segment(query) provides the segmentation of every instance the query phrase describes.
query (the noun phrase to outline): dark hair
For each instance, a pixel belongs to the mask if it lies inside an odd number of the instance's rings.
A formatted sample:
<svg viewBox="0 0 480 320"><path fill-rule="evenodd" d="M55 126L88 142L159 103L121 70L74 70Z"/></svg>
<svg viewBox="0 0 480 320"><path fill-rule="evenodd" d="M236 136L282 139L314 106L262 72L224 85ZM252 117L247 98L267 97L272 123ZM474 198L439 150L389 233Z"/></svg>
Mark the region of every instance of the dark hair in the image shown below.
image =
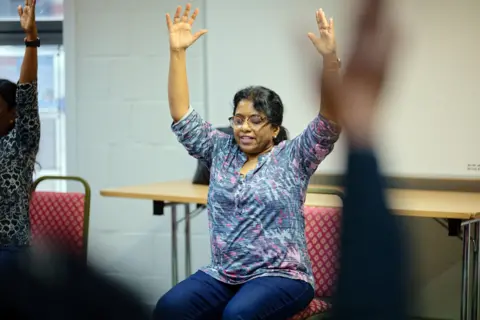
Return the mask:
<svg viewBox="0 0 480 320"><path fill-rule="evenodd" d="M8 108L11 109L16 107L16 99L17 85L14 83L8 80L4 79L0 79L0 95L7 104Z"/></svg>
<svg viewBox="0 0 480 320"><path fill-rule="evenodd" d="M280 96L272 90L262 86L251 86L238 91L235 95L233 99L234 108L233 113L235 113L239 103L243 100L248 100L252 102L254 109L261 113L265 114L270 124L279 128L279 133L274 140L274 144L276 145L285 140L288 140L288 132L282 125L284 108Z"/></svg>

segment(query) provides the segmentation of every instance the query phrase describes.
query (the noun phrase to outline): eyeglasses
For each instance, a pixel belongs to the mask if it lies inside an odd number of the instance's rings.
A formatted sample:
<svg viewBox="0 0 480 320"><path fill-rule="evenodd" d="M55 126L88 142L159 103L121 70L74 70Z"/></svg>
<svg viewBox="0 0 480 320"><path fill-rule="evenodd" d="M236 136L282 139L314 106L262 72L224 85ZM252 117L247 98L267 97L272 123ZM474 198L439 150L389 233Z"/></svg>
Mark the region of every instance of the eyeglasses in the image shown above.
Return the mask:
<svg viewBox="0 0 480 320"><path fill-rule="evenodd" d="M245 122L246 120L251 129L257 129L261 127L262 125L266 123L266 118L259 115L253 115L246 117L237 115L229 118L230 124L233 128L238 128L242 127Z"/></svg>

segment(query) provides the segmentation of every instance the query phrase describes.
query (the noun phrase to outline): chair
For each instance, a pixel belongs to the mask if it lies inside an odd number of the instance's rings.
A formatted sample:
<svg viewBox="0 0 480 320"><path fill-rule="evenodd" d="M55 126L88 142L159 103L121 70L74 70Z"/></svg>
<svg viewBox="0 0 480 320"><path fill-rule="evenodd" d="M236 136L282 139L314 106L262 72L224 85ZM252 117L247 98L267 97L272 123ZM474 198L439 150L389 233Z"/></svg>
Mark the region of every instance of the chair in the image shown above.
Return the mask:
<svg viewBox="0 0 480 320"><path fill-rule="evenodd" d="M31 226L32 246L41 249L51 244L58 246L76 255L86 263L87 256L89 221L91 192L89 184L83 178L67 176L44 176L36 180L33 185L30 207L30 218ZM84 188L84 193L72 192L49 192L36 190L39 184L47 180L54 180L75 181L81 183Z"/></svg>
<svg viewBox="0 0 480 320"><path fill-rule="evenodd" d="M335 288L336 277L338 270L338 260L340 252L339 248L340 242L341 216L341 208L308 207L306 205L304 209L305 223L305 230L307 245L307 249L312 263L312 267L315 283L315 297L306 309L294 316L290 320L307 320L325 319L329 317L328 311L331 309L331 297ZM308 193L316 193L329 194L343 198L343 194L337 190L325 189L309 189Z"/></svg>

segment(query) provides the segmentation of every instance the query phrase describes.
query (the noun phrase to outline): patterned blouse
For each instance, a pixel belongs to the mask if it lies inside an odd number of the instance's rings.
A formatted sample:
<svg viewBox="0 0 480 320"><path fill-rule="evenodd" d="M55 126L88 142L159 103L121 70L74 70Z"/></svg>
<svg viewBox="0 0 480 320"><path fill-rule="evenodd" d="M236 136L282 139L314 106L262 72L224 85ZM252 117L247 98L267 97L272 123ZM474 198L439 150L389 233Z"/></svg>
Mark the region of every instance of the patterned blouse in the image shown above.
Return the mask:
<svg viewBox="0 0 480 320"><path fill-rule="evenodd" d="M29 203L36 157L39 148L40 136L40 122L38 110L37 82L18 85L16 99L17 107L17 117L14 129L5 136L0 137L0 247L17 246L24 246L29 244Z"/></svg>
<svg viewBox="0 0 480 320"><path fill-rule="evenodd" d="M315 118L301 134L292 140L283 142L273 148L270 153L259 156L257 167L242 177L240 171L247 158L236 143L234 138L215 129L194 110L190 109L189 113L182 119L171 126L179 141L187 150L190 155L204 162L211 170L208 198L208 212L211 247L211 263L201 270L220 281L231 284L240 284L252 279L263 276L280 276L305 281L314 286L311 264L306 247L303 207L310 178L319 165L332 150L339 136L339 129L320 115Z"/></svg>

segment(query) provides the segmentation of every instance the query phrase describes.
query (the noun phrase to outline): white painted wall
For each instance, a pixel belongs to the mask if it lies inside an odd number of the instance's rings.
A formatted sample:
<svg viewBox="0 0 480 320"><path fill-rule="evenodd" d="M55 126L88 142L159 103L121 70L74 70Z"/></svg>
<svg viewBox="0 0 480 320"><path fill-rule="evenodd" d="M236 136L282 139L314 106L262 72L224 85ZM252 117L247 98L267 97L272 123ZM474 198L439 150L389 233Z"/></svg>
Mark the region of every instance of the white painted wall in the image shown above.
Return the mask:
<svg viewBox="0 0 480 320"><path fill-rule="evenodd" d="M424 0L393 1L394 18L399 22L400 40L389 86L384 98L383 113L379 120L379 148L382 152L385 171L394 175L411 176L441 176L480 176L480 171L467 171L467 164L480 164L480 149L471 147L477 144L480 128L476 123L480 117L476 92L480 62L478 58L480 43L469 35L479 33L478 15L480 11L480 0L442 1ZM315 78L321 65L321 61L306 35L307 31L317 31L312 13L319 6L323 6L327 14L334 17L340 57L347 58L349 53L348 45L353 21L352 16L353 0L333 1L308 1L264 0L256 2L234 1L208 1L207 10L208 27L211 33L207 36L208 53L207 58L209 105L219 110L211 114L211 121L224 124L231 111L231 101L233 93L240 88L252 84L263 84L278 92L286 105L286 126L294 136L300 133L317 111L318 100L313 87ZM343 172L342 149L335 151L318 170L322 172ZM455 27L445 21L455 20ZM229 12L240 17L234 20Z"/></svg>
<svg viewBox="0 0 480 320"><path fill-rule="evenodd" d="M168 211L166 217L152 217L150 202L101 198L98 193L101 188L191 177L196 164L178 144L170 130L170 120L167 103L168 39L163 15L186 1L66 0L65 43L67 72L68 134L68 157L69 173L82 175L92 184L93 196L90 235L90 259L101 264L108 274L137 286L150 305L170 287L170 222ZM480 154L474 137L480 134L477 122L480 117L474 98L475 77L479 70L479 43L467 30L478 33L478 22L473 21L480 8L477 0L406 1L398 6L403 35L393 79L380 126L383 139L380 145L386 171L404 175L476 176L480 174L464 170L467 163L480 163ZM188 52L188 67L192 105L216 125L224 125L231 110L231 99L236 89L249 84L262 84L276 89L286 104L286 126L296 135L315 113L317 104L309 80L317 58L305 34L315 29L312 10L322 5L335 18L341 53L346 58L352 0L300 1L293 2L268 0L252 1L195 0L193 4L202 10L196 28L207 27L211 31ZM460 245L431 223L409 222L420 265L418 273L423 314L456 319L459 281L458 265ZM202 215L193 221L193 268L210 261L206 217ZM319 168L331 172L342 171L342 147ZM427 234L438 241L424 241ZM179 243L182 257L183 240L180 236ZM179 261L182 276L183 260ZM444 301L439 307L434 301Z"/></svg>

